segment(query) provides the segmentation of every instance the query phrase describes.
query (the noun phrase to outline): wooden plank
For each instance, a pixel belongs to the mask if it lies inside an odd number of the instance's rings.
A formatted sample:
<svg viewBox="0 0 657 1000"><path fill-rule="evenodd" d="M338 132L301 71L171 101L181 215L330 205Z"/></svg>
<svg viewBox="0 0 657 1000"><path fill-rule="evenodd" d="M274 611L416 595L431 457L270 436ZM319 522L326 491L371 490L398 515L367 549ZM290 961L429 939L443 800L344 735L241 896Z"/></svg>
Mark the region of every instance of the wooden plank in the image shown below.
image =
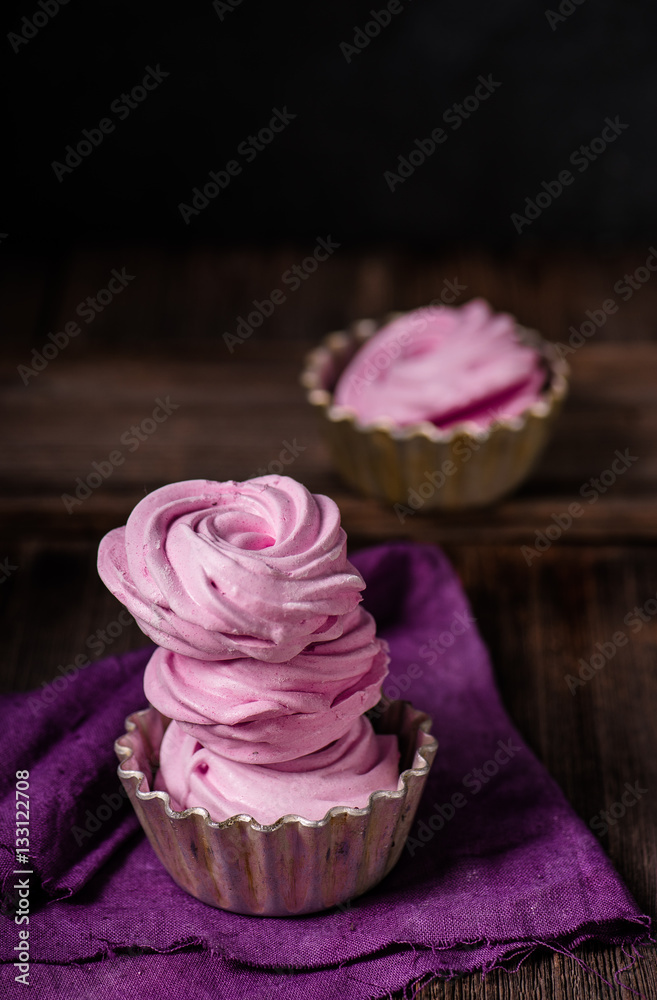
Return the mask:
<svg viewBox="0 0 657 1000"><path fill-rule="evenodd" d="M243 479L274 468L285 442L296 442L299 453L287 470L315 491L326 492L340 504L348 531L360 538L403 536L441 542L515 542L528 545L580 496L582 487L608 469L618 450L637 460L592 504L583 502L584 514L576 519L560 541L567 544L585 540L654 538L657 531L653 500L657 492L657 457L653 444L657 430L657 344L589 344L573 358L573 389L557 431L531 478L516 494L491 510L429 513L422 511L401 521L391 506L355 496L335 478L317 424L296 381L304 349L288 342L283 350L271 344L254 344L250 357L228 357L202 362L187 358L106 356L72 359L63 353L25 387L10 362L1 368L2 399L9 431L0 441L0 513L5 533L28 531L38 517L50 529L70 533L106 530L123 519L144 493L168 481L187 478ZM61 495L73 496L78 478L97 477L94 462L106 469L109 454L119 451L120 462L83 503L66 506ZM157 427L151 417L158 399L172 403L170 415ZM132 429L146 421L139 440Z"/></svg>

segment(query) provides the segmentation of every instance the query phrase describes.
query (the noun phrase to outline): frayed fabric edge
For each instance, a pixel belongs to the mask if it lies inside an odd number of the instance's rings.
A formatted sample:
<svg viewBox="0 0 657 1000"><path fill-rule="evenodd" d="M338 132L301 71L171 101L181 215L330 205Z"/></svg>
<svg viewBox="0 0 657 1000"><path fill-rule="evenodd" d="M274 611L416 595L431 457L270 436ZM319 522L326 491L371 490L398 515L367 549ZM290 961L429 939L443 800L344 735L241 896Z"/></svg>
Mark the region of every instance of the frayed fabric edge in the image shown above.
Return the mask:
<svg viewBox="0 0 657 1000"><path fill-rule="evenodd" d="M595 976L612 988L619 988L645 1000L644 995L621 981L620 976L634 968L642 956L639 948L657 944L657 939L650 934L651 921L646 915L625 919L635 925L636 931L610 933L601 927L574 933L568 941L534 939L530 941L509 943L507 952L487 962L481 962L468 970L450 968L446 963L442 968L426 971L403 986L396 987L393 992L401 992L410 1000L415 1000L419 992L436 980L449 981L459 977L480 973L482 978L496 970L517 974L522 965L542 948L572 959L585 971ZM95 961L129 957L139 954L169 954L189 948L208 952L228 963L261 972L276 971L275 967L267 968L228 958L215 947L210 947L198 938L190 938L164 950L134 946L126 948L105 940L95 956L61 964L82 965ZM614 982L608 980L575 953L575 949L586 944L597 944L601 947L619 946L630 962L614 972ZM440 966L439 956L455 946L423 948L407 942L396 942L397 947L409 949L415 953L430 952ZM385 952L327 965L323 969L332 968L358 967L361 962L383 956ZM390 1000L393 994L389 988L372 983L371 1000ZM503 943L481 939L476 942L468 942L464 950L476 951L477 947L504 947ZM321 968L302 967L294 971L300 974L318 972Z"/></svg>
<svg viewBox="0 0 657 1000"><path fill-rule="evenodd" d="M437 981L448 981L479 972L483 979L492 972L497 970L512 974L517 973L523 964L542 949L555 952L573 960L586 972L595 976L610 987L625 990L643 1000L649 1000L646 996L621 981L619 977L636 966L642 955L639 949L657 944L657 939L650 934L651 918L645 915L640 915L630 921L636 925L636 937L629 930L624 934L606 934L601 930L596 934L595 930L575 935L569 943L559 943L554 940L534 940L515 948L510 948L508 952L491 961L471 970L465 971L446 968L431 972L426 972L402 988L404 997L410 1000L415 1000L419 992ZM619 946L630 962L614 972L614 982L609 981L575 954L575 949L585 944L597 944L601 947ZM371 1000L389 1000L391 994L389 990L372 995ZM481 940L480 944L491 946L494 942ZM626 952L624 945L631 947L631 955ZM434 955L442 949L431 948Z"/></svg>

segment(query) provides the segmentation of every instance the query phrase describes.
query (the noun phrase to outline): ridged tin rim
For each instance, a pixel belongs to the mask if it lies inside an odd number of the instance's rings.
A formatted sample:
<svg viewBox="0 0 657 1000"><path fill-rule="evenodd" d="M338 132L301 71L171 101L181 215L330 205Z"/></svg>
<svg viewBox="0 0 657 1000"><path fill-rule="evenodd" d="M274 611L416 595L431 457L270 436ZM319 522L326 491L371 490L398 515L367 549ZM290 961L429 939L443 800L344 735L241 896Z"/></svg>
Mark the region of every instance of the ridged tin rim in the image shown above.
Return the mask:
<svg viewBox="0 0 657 1000"><path fill-rule="evenodd" d="M331 808L321 820L312 821L295 814L287 814L273 824L267 825L261 824L248 814L238 814L220 822L213 821L205 807L194 807L181 811L172 810L170 797L167 792L142 790L142 782L149 783L145 772L127 766L135 754L135 748L131 744L135 733L141 740L143 731L136 720L140 718L159 717L164 731L171 720L151 706L128 716L125 721L126 732L115 741L114 749L119 761L118 771L120 779L137 778L135 790L137 798L142 801L160 800L168 817L175 820L195 815L202 817L209 828L224 829L240 823L246 824L253 830L259 832L271 832L291 824L318 829L326 826L334 819L344 815L363 817L371 814L374 802L384 800L397 800L401 802L407 797L410 783L425 782L438 748L438 742L431 733L432 719L425 713L415 709L409 701L394 701L388 703L381 718L382 723L396 714L405 728L413 728L417 733L413 765L400 771L402 787L395 790L378 790L370 794L367 806L361 808L338 806ZM392 729L397 735L401 735L401 730ZM156 753L159 748L151 747ZM377 712L376 706L371 712Z"/></svg>
<svg viewBox="0 0 657 1000"><path fill-rule="evenodd" d="M537 331L516 325L516 332L520 342L538 349L546 365L546 384L538 400L517 417L496 419L491 425L483 430L466 421L447 429L441 429L427 421L400 427L388 420L381 420L368 424L362 423L351 408L337 406L333 402L333 393L337 380L358 349L380 329L406 313L396 312L386 315L382 320L364 319L352 323L346 330L332 332L325 337L320 345L307 354L300 380L307 392L308 403L322 410L331 423L347 422L359 433L385 432L394 440L407 440L420 437L434 443L448 444L465 435L482 443L501 431L521 431L530 417L546 419L567 395L570 369L566 361L558 355L555 345L543 338Z"/></svg>

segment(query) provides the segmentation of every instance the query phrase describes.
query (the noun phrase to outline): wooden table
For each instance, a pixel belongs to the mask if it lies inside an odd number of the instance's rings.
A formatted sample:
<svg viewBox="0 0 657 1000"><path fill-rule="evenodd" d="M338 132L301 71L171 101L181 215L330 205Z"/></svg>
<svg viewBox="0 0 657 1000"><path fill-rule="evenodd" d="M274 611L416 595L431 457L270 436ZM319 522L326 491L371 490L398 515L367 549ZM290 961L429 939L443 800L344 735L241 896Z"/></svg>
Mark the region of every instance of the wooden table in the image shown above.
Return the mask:
<svg viewBox="0 0 657 1000"><path fill-rule="evenodd" d="M400 536L443 544L461 576L492 657L506 706L524 736L586 823L619 799L628 780L649 790L603 837L604 846L645 914L657 913L657 767L655 753L657 615L650 611L635 632L624 619L657 595L657 278L641 284L625 302L613 286L644 263L649 248L595 257L570 252L538 253L497 261L482 254L456 254L439 260L388 252L342 251L325 263L232 354L221 336L277 286L286 269L303 259L309 248L230 252L119 247L75 251L64 259L10 260L0 285L0 317L6 346L0 370L5 427L1 442L0 629L6 641L0 678L3 690L37 687L85 647L86 638L116 618L120 606L96 578L95 553L103 532L122 523L141 496L166 482L187 478L240 479L266 471L288 441L298 453L288 473L338 501L352 547ZM461 299L480 294L561 343L611 297L619 308L570 357L573 387L556 433L534 474L516 495L489 511L414 516L401 525L392 509L354 495L334 477L297 377L305 351L325 333L354 318L422 304L441 296L447 281L466 286ZM435 983L419 995L428 998L607 997L612 988L560 955L543 954L528 961L515 976L500 973ZM528 562L522 552L578 495L582 485L608 468L617 449L637 459L545 553ZM631 638L590 682L572 694L564 677L620 628ZM64 495L118 448L124 459L88 498L67 510ZM641 961L619 979L648 998L657 996L657 953L647 948ZM125 267L131 279L88 324L75 309ZM580 952L583 960L608 981L629 962L621 949L591 948ZM49 337L77 319L81 329L36 375L24 373ZM136 443L130 428L149 420L158 399L172 404L166 420ZM124 651L147 642L134 625L114 640L108 651Z"/></svg>

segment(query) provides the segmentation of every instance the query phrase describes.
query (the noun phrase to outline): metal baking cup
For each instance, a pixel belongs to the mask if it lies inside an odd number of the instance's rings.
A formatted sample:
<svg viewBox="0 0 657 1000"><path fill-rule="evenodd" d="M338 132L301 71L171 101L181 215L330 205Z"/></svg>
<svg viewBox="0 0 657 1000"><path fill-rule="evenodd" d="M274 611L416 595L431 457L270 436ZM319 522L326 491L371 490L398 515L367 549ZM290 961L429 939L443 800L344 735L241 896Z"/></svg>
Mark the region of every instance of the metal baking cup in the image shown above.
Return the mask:
<svg viewBox="0 0 657 1000"><path fill-rule="evenodd" d="M323 431L334 465L346 483L362 494L415 509L452 509L490 504L513 490L525 479L546 443L568 389L569 366L558 354L554 346L535 332L519 326L515 330L520 341L539 350L545 364L546 382L539 399L521 416L510 419L499 419L483 432L465 423L443 431L428 421L400 428L387 420L368 425L361 424L352 410L334 405L333 392L339 377L357 351L377 330L403 314L394 313L378 323L371 319L358 321L345 330L329 334L320 345L307 356L300 383L306 388L308 401L319 411Z"/></svg>
<svg viewBox="0 0 657 1000"><path fill-rule="evenodd" d="M333 807L321 821L308 821L297 815L287 815L272 825L261 825L245 813L216 824L204 808L189 808L182 812L172 811L168 792L150 791L158 764L161 741L169 720L151 706L126 718L126 733L114 743L119 762L118 773L143 828L162 864L181 888L209 905L248 915L285 916L326 910L364 893L383 879L398 861L416 811L438 744L430 734L431 718L404 701L394 701L370 712L376 732L399 736L401 787L394 791L383 790L372 793L365 808Z"/></svg>

